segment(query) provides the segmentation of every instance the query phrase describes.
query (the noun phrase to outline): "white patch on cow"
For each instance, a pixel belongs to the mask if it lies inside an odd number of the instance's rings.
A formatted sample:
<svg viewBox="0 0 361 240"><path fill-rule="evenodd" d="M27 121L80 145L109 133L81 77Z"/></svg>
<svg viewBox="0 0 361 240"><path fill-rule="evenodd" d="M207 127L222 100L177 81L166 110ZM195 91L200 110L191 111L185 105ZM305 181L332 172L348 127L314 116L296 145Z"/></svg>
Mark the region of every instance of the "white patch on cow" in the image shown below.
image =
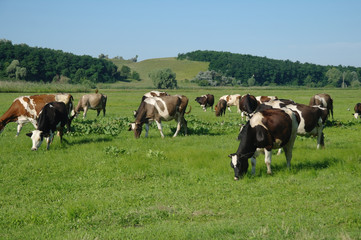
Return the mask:
<svg viewBox="0 0 361 240"><path fill-rule="evenodd" d="M268 128L262 123L263 115L259 112L258 112L254 114L252 118L251 118L249 122L250 122L250 126L253 128L258 125L259 125L265 128L266 129Z"/></svg>
<svg viewBox="0 0 361 240"><path fill-rule="evenodd" d="M321 106L322 104L322 106L327 108L327 103L324 98L320 97L319 95L315 95L315 99L316 99L322 102Z"/></svg>
<svg viewBox="0 0 361 240"><path fill-rule="evenodd" d="M55 96L55 101L60 102L64 102L66 105L69 101L69 95L67 94L58 94L56 95Z"/></svg>
<svg viewBox="0 0 361 240"><path fill-rule="evenodd" d="M143 101L154 106L157 110L159 114L162 118L166 120L170 118L169 112L168 111L167 106L165 102L162 98L157 97L153 97L151 98L147 98ZM162 105L163 103L164 111L160 108L159 103L159 101Z"/></svg>
<svg viewBox="0 0 361 240"><path fill-rule="evenodd" d="M359 115L359 113L354 113L355 120L356 119L357 119Z"/></svg>
<svg viewBox="0 0 361 240"><path fill-rule="evenodd" d="M232 156L231 160L234 167L234 169L237 165L238 160L238 156L236 155L232 155Z"/></svg>
<svg viewBox="0 0 361 240"><path fill-rule="evenodd" d="M135 128L136 124L134 123L130 123L131 129L134 130L135 130Z"/></svg>
<svg viewBox="0 0 361 240"><path fill-rule="evenodd" d="M26 111L31 115L32 115L33 118L36 118L37 116L36 110L35 109L35 105L32 99L28 96L25 96L17 98L19 101L23 106ZM24 101L24 98L29 98L30 100L30 105L33 107L31 108L30 108L28 103Z"/></svg>

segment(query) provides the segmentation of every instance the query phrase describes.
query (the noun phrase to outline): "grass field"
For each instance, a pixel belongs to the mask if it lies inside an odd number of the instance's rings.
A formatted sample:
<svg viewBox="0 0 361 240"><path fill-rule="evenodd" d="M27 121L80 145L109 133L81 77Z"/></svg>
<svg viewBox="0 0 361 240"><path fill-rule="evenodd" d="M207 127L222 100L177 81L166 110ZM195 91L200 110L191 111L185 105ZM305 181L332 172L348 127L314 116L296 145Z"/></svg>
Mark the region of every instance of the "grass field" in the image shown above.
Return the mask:
<svg viewBox="0 0 361 240"><path fill-rule="evenodd" d="M100 91L108 95L107 116L96 118L96 111L89 111L86 120L76 119L72 128L78 132L65 135L62 146L57 136L47 152L44 142L37 152L31 151L31 140L24 134L34 128L29 124L24 127L19 137L15 139L16 123L10 123L0 135L0 239L361 239L361 152L360 143L361 121L355 120L351 114L354 104L361 101L360 90L321 89L266 89L262 88L248 89L179 89L168 92L187 95L193 110L186 116L190 135L171 138L177 124L173 121L164 123L163 127L166 138L162 140L154 123L147 138L135 139L133 133L128 131L127 123L133 120L132 111L138 107L142 94L149 90L139 89L118 90L106 89ZM227 155L236 151L239 143L236 139L241 119L234 109L232 113L227 112L225 117L216 118L213 111L204 112L194 100L196 96L208 93L214 94L216 99L225 94L232 94L275 95L281 98L290 98L297 102L307 104L311 96L321 92L328 92L334 99L334 122L325 128L325 149L316 150L316 138L296 137L291 169L287 169L284 155L273 155L272 164L273 176L267 176L263 156L259 156L255 176L247 175L240 181L233 181L234 173ZM16 97L26 94L12 93L0 93L0 114L4 113ZM76 104L82 94L73 93Z"/></svg>

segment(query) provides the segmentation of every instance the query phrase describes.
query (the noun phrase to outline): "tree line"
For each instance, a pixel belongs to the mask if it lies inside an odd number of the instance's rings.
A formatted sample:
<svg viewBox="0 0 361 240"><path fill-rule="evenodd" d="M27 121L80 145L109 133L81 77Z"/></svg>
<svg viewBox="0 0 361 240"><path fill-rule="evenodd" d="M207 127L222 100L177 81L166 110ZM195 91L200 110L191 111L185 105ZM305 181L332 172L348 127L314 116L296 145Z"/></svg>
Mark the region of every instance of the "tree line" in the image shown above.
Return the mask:
<svg viewBox="0 0 361 240"><path fill-rule="evenodd" d="M36 47L30 47L25 44L12 44L11 41L4 39L0 41L0 78L5 79L11 79L24 80L34 82L63 82L75 84L81 83L82 84L86 83L91 84L100 83L109 83L126 80L131 77L139 78L139 74L135 72L131 72L130 68L125 66L118 70L117 66L113 63L103 58L95 58L86 55L80 56L62 51Z"/></svg>
<svg viewBox="0 0 361 240"><path fill-rule="evenodd" d="M249 55L229 53L231 52L205 51L198 50L193 52L178 54L178 60L186 59L196 61L201 61L210 62L209 71L205 72L200 72L193 81L203 86L241 85L246 86L251 86L256 85L260 86L277 85L292 85L314 87L334 86L335 87L360 87L360 80L361 68L349 66L325 66L307 63L293 62L289 60L277 60Z"/></svg>

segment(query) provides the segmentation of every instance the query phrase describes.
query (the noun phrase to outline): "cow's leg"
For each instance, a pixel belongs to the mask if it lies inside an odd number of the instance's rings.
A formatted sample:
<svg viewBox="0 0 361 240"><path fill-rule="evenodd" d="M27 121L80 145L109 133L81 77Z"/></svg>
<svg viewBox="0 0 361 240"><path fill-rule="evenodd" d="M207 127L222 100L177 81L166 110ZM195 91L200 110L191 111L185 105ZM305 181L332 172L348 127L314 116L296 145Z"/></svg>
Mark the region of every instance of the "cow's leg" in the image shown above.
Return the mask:
<svg viewBox="0 0 361 240"><path fill-rule="evenodd" d="M97 118L99 115L101 110L99 109L97 109Z"/></svg>
<svg viewBox="0 0 361 240"><path fill-rule="evenodd" d="M88 107L84 107L83 119L85 119L88 109Z"/></svg>
<svg viewBox="0 0 361 240"><path fill-rule="evenodd" d="M47 146L47 150L49 150L50 144L53 140L54 134L50 129L50 132L49 137L46 138Z"/></svg>
<svg viewBox="0 0 361 240"><path fill-rule="evenodd" d="M252 156L251 159L252 170L251 171L252 175L255 175L256 159L255 156Z"/></svg>
<svg viewBox="0 0 361 240"><path fill-rule="evenodd" d="M230 113L231 111L230 106L228 106L228 109Z"/></svg>
<svg viewBox="0 0 361 240"><path fill-rule="evenodd" d="M164 138L163 130L162 129L162 125L160 121L156 121L158 129L160 132L162 138Z"/></svg>
<svg viewBox="0 0 361 240"><path fill-rule="evenodd" d="M177 136L179 131L180 131L182 122L182 119L178 118L177 123L177 128L175 134L172 136L175 137Z"/></svg>
<svg viewBox="0 0 361 240"><path fill-rule="evenodd" d="M271 161L272 155L272 151L267 151L269 150L264 149L265 157L265 161L267 168L267 174L272 174L271 167Z"/></svg>
<svg viewBox="0 0 361 240"><path fill-rule="evenodd" d="M103 109L103 118L105 116L106 110L104 106Z"/></svg>
<svg viewBox="0 0 361 240"><path fill-rule="evenodd" d="M282 148L279 148L277 152L277 155L280 155L282 151Z"/></svg>
<svg viewBox="0 0 361 240"><path fill-rule="evenodd" d="M319 149L321 145L322 148L324 148L324 143L323 130L323 126L320 118L318 125L317 132L317 149Z"/></svg>
<svg viewBox="0 0 361 240"><path fill-rule="evenodd" d="M205 110L206 112L206 106L205 105L201 105L201 106L204 112Z"/></svg>
<svg viewBox="0 0 361 240"><path fill-rule="evenodd" d="M145 137L148 137L149 127L149 123L145 123L145 131L146 129Z"/></svg>
<svg viewBox="0 0 361 240"><path fill-rule="evenodd" d="M16 136L14 137L18 137L19 134L23 126L23 123L18 123Z"/></svg>

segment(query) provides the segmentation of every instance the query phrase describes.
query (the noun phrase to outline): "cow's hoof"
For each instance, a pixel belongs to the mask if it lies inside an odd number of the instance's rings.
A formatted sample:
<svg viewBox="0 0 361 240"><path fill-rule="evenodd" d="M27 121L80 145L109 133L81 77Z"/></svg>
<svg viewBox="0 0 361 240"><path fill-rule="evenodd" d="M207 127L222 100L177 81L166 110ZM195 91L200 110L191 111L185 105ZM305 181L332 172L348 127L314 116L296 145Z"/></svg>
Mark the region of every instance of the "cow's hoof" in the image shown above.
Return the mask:
<svg viewBox="0 0 361 240"><path fill-rule="evenodd" d="M234 176L234 180L237 181L240 179L236 177L235 178Z"/></svg>

